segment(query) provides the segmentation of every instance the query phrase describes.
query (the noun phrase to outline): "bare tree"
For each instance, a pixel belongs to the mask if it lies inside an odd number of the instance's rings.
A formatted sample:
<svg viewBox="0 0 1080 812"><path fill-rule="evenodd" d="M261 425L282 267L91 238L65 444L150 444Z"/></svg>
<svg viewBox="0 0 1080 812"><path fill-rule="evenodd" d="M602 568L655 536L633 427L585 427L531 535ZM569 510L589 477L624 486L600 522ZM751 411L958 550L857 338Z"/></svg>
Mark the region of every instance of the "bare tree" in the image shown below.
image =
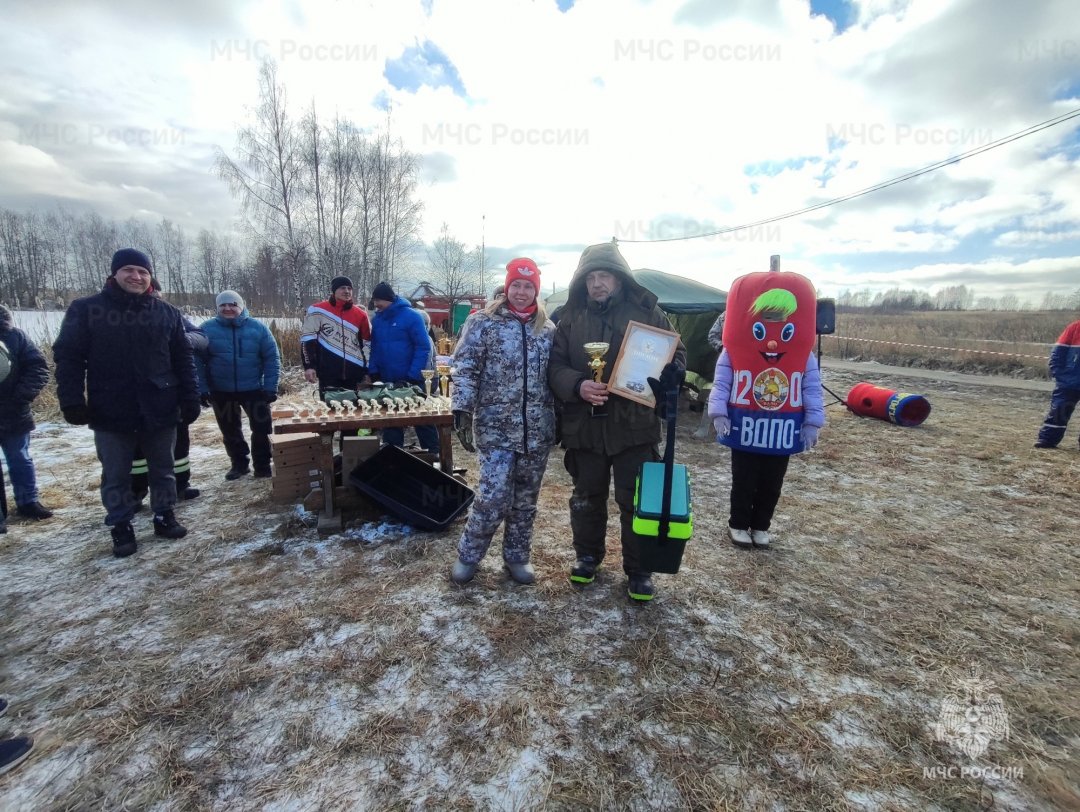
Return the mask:
<svg viewBox="0 0 1080 812"><path fill-rule="evenodd" d="M241 129L238 135L239 158L234 160L221 151L217 161L218 172L244 204L245 210L255 215L254 227L262 242L271 246L285 257L288 264L294 304L300 305L303 288L302 269L307 250L305 236L299 222L301 204L304 198L303 167L300 139L287 111L285 87L278 82L276 63L266 59L260 69L259 80L260 102L255 112L255 125Z"/></svg>
<svg viewBox="0 0 1080 812"><path fill-rule="evenodd" d="M439 237L428 250L428 277L434 285L442 290L452 301L478 292L480 279L479 251L475 249L469 252L463 244L451 235L448 224L443 223Z"/></svg>
<svg viewBox="0 0 1080 812"><path fill-rule="evenodd" d="M188 244L182 228L164 218L158 226L158 233L161 249L161 256L156 270L163 287L166 291L183 296L187 291L185 272L187 264Z"/></svg>

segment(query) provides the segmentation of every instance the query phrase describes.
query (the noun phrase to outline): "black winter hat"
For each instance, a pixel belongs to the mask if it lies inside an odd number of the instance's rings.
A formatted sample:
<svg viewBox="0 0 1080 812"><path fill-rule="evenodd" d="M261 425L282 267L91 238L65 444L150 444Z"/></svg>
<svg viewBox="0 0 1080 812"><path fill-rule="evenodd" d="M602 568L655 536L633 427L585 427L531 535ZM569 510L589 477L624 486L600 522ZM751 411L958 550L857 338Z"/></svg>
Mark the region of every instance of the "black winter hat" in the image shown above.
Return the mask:
<svg viewBox="0 0 1080 812"><path fill-rule="evenodd" d="M381 282L376 285L372 293L372 298L375 299L393 302L397 297L391 286L385 282Z"/></svg>
<svg viewBox="0 0 1080 812"><path fill-rule="evenodd" d="M147 255L137 249L131 248L126 248L116 251L112 258L110 275L114 275L121 268L130 265L132 265L144 268L152 273L153 269L150 261Z"/></svg>
<svg viewBox="0 0 1080 812"><path fill-rule="evenodd" d="M346 286L352 288L353 286L352 280L346 276L340 276L333 279L330 284L330 289L332 293L341 287Z"/></svg>

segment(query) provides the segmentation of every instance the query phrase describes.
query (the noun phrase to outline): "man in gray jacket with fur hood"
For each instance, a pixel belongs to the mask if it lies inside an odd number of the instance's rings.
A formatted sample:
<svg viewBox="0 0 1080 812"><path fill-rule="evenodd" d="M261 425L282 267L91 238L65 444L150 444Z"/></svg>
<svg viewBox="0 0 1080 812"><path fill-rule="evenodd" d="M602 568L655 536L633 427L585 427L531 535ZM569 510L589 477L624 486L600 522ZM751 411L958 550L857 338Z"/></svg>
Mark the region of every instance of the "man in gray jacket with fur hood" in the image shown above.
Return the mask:
<svg viewBox="0 0 1080 812"><path fill-rule="evenodd" d="M561 407L564 465L575 483L569 506L576 561L569 578L576 583L592 583L606 552L607 502L612 476L620 517L623 566L632 600L650 601L655 593L650 573L641 569L638 550L641 538L632 530L635 479L642 462L659 460L660 421L653 409L607 392L606 385L630 320L671 331L672 326L657 304L657 297L634 280L628 265L614 242L590 246L582 253L556 330L548 374L549 384ZM605 342L610 343L602 383L593 382L584 343ZM686 350L680 340L673 363L685 370Z"/></svg>

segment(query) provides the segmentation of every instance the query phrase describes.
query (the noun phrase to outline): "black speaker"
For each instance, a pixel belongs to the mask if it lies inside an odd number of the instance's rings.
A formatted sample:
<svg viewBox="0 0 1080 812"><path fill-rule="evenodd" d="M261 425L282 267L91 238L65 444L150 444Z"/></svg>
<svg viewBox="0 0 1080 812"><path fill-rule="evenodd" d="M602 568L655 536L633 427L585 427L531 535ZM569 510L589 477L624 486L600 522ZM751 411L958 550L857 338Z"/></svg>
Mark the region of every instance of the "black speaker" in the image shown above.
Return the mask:
<svg viewBox="0 0 1080 812"><path fill-rule="evenodd" d="M817 299L816 322L816 332L818 335L835 334L835 302L833 298Z"/></svg>

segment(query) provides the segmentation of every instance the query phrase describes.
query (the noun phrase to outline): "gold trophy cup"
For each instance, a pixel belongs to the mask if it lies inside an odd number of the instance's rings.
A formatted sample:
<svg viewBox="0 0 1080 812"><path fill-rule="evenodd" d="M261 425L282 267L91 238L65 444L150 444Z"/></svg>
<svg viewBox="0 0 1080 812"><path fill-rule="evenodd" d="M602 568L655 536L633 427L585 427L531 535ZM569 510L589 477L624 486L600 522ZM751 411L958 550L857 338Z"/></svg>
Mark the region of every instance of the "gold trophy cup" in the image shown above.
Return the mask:
<svg viewBox="0 0 1080 812"><path fill-rule="evenodd" d="M606 342L590 342L582 345L590 360L588 365L592 372L594 382L601 383L604 370L606 363L603 358L610 349L610 344ZM594 416L606 416L606 405L593 405L590 412Z"/></svg>
<svg viewBox="0 0 1080 812"><path fill-rule="evenodd" d="M450 371L450 366L446 364L437 364L436 369L440 377L439 386L440 395L444 396L448 395Z"/></svg>
<svg viewBox="0 0 1080 812"><path fill-rule="evenodd" d="M431 369L425 369L421 371L424 382L426 397L430 398L432 394L432 384L435 374L435 370Z"/></svg>

